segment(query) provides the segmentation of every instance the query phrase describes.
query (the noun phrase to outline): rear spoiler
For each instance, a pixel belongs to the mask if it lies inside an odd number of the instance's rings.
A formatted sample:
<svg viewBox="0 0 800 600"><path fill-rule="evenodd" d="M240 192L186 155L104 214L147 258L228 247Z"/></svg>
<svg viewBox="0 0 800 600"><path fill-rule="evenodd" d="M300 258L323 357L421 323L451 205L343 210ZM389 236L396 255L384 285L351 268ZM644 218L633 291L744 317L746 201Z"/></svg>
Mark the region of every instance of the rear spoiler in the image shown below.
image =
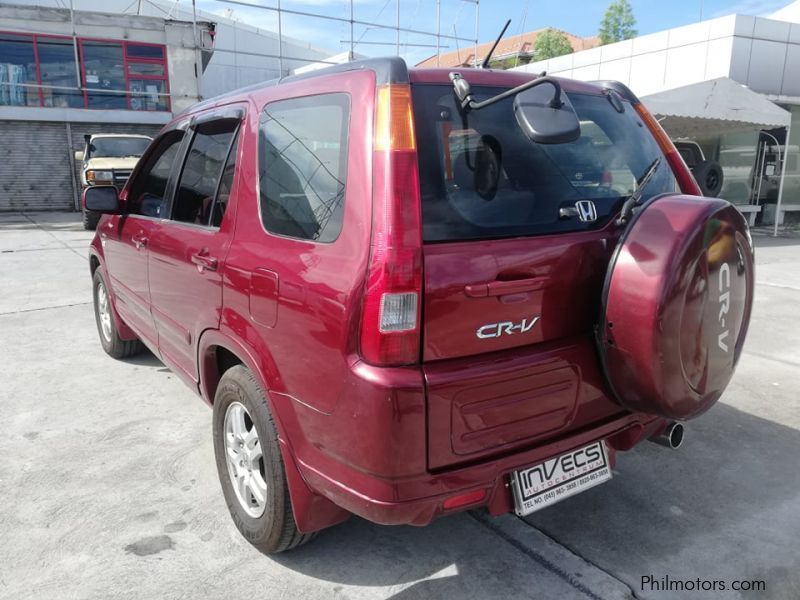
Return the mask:
<svg viewBox="0 0 800 600"><path fill-rule="evenodd" d="M612 90L620 94L620 96L634 104L640 104L641 102L635 94L624 84L618 81L610 80L599 80L587 82L596 85L606 90Z"/></svg>

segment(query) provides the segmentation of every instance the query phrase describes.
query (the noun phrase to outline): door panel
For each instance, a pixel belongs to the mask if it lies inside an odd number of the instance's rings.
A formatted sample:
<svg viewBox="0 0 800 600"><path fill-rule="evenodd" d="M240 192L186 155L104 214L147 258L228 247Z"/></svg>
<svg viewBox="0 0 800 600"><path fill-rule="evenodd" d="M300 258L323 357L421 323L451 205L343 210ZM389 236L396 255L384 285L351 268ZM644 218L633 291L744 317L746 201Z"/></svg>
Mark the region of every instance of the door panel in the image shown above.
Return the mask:
<svg viewBox="0 0 800 600"><path fill-rule="evenodd" d="M167 221L150 242L149 273L153 317L158 333L158 346L164 360L181 371L183 376L197 383L196 355L197 339L206 327L218 327L222 296L219 267L223 263L230 237L228 231L204 229ZM192 260L196 257L206 258L206 265L197 264ZM217 260L217 267L213 267L213 260Z"/></svg>
<svg viewBox="0 0 800 600"><path fill-rule="evenodd" d="M120 316L152 348L157 348L157 335L151 311L151 298L149 286L148 267L149 246L161 226L159 219L169 196L169 185L180 150L184 134L182 130L171 130L166 132L148 148L120 198L127 215L109 217L101 228L100 235L104 248L107 270L116 299L115 306Z"/></svg>
<svg viewBox="0 0 800 600"><path fill-rule="evenodd" d="M222 303L222 271L233 231L233 202L237 194L236 175L238 129L242 111L234 118L213 118L213 114L203 115L195 121L185 158L176 182L169 220L163 220L157 235L150 241L149 278L153 317L158 334L158 346L163 359L190 384L198 383L197 356L197 340L205 328L218 328Z"/></svg>
<svg viewBox="0 0 800 600"><path fill-rule="evenodd" d="M148 282L148 243L158 225L157 221L133 215L109 218L100 232L110 284L115 295L115 306L121 318L141 337L155 348L157 338L150 310L150 296Z"/></svg>

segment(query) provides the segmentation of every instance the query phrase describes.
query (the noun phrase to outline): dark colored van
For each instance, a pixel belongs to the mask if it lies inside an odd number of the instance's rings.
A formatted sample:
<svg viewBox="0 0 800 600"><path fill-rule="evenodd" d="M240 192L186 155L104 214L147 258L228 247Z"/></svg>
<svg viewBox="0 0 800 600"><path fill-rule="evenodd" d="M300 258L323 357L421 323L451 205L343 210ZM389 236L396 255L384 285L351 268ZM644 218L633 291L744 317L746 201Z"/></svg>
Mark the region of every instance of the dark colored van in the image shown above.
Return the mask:
<svg viewBox="0 0 800 600"><path fill-rule="evenodd" d="M737 363L749 322L753 289L753 253L747 225L735 208L722 199L703 198L683 160L653 117L628 89L615 82L589 83L492 70L409 70L401 59L393 58L356 62L256 86L198 104L166 126L145 153L124 189L93 187L85 191L86 208L104 213L90 250L97 324L102 346L112 357L124 358L146 346L213 407L213 435L220 481L233 519L245 538L265 553L287 550L354 514L378 523L424 525L443 514L482 507L492 514L532 512L610 479L616 453L649 438L675 448L682 441L683 422L711 408L725 389Z"/></svg>

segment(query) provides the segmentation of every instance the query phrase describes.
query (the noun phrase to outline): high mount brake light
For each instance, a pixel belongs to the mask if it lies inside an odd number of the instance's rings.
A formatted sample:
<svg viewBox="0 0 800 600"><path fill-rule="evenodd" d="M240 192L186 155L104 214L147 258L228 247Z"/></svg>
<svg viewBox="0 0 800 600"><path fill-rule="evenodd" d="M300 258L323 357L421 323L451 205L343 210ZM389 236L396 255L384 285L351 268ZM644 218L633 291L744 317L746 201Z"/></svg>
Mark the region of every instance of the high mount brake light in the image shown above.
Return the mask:
<svg viewBox="0 0 800 600"><path fill-rule="evenodd" d="M703 195L693 175L670 138L658 122L642 103L635 103L634 108L642 120L656 140L668 163L678 183L682 193L690 195L701 196Z"/></svg>
<svg viewBox="0 0 800 600"><path fill-rule="evenodd" d="M360 342L361 356L369 363L384 366L410 364L418 361L420 353L420 321L422 274L421 205L411 91L408 84L379 86L376 96L373 149L373 218L370 262L363 308Z"/></svg>

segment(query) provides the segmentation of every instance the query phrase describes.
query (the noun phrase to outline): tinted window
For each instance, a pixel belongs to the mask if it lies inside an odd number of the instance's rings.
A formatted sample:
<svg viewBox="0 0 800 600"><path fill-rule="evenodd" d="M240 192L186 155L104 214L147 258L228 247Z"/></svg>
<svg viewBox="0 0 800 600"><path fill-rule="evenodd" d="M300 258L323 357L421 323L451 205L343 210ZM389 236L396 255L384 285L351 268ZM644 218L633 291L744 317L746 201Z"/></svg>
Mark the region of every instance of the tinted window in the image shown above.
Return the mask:
<svg viewBox="0 0 800 600"><path fill-rule="evenodd" d="M474 110L462 115L457 106L452 86L418 86L413 91L422 197L423 236L426 241L489 238L573 231L601 226L619 209L649 164L662 153L632 107L626 103L624 113L618 113L604 96L569 94L581 123L581 137L574 142L562 144L538 144L530 142L516 123L510 98L480 110ZM676 191L676 182L663 159L662 165L644 192L644 200L656 194ZM560 208L573 208L578 200L592 200L599 218L594 223L585 223L576 218L562 218ZM479 101L504 90L475 87L472 91Z"/></svg>
<svg viewBox="0 0 800 600"><path fill-rule="evenodd" d="M199 126L193 139L182 170L172 214L173 220L202 225L210 225L215 200L223 172L223 167L227 159L233 138L238 127L238 121L227 119L203 124Z"/></svg>
<svg viewBox="0 0 800 600"><path fill-rule="evenodd" d="M262 222L267 230L276 234L323 242L335 241L341 231L347 167L347 142L350 107L349 95L344 94L329 94L277 102L266 106L261 116L259 138L260 204Z"/></svg>
<svg viewBox="0 0 800 600"><path fill-rule="evenodd" d="M211 216L211 225L215 227L220 227L228 202L233 185L236 168L238 141L239 135L238 130L232 143L228 158L221 177L216 199L214 205Z"/></svg>
<svg viewBox="0 0 800 600"><path fill-rule="evenodd" d="M179 152L184 133L180 131L173 131L166 134L158 141L155 149L145 160L143 167L139 172L132 183L128 198L128 209L130 213L153 217L161 217L165 214L167 203L166 193L168 181Z"/></svg>

